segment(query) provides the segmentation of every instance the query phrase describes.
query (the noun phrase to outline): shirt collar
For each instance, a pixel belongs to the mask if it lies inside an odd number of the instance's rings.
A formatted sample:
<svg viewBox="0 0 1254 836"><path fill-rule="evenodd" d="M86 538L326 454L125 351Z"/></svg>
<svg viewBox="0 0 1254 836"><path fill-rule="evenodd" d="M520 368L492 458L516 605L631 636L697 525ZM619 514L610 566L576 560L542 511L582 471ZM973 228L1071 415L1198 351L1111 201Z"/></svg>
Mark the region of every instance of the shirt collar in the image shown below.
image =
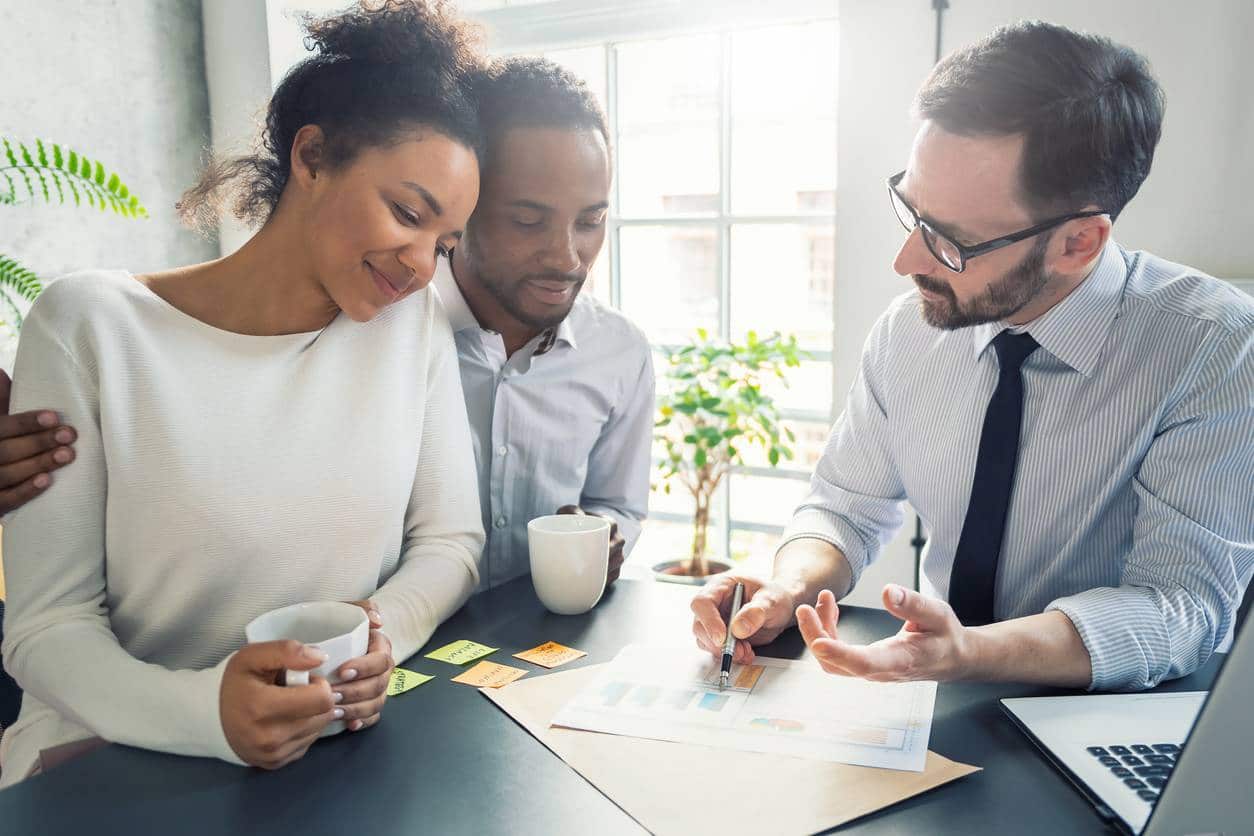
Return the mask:
<svg viewBox="0 0 1254 836"><path fill-rule="evenodd" d="M432 282L443 304L454 333L481 327L470 309L453 276L449 258L438 259L436 269Z"/></svg>
<svg viewBox="0 0 1254 836"><path fill-rule="evenodd" d="M482 329L481 325L469 307L452 272L451 257L438 260L436 270L432 282L444 306L452 328L455 333L474 328ZM571 320L575 317L578 299L576 304L557 327L548 329L540 334L540 341L533 355L538 356L551 350L558 341L565 341L573 350L578 348L573 326Z"/></svg>
<svg viewBox="0 0 1254 836"><path fill-rule="evenodd" d="M1128 268L1121 249L1111 238L1107 244L1097 264L1088 277L1066 297L1039 317L1026 325L1025 329L1047 351L1087 378L1093 373L1121 303ZM1012 326L1002 320L977 326L972 329L974 354L978 358L1000 331Z"/></svg>

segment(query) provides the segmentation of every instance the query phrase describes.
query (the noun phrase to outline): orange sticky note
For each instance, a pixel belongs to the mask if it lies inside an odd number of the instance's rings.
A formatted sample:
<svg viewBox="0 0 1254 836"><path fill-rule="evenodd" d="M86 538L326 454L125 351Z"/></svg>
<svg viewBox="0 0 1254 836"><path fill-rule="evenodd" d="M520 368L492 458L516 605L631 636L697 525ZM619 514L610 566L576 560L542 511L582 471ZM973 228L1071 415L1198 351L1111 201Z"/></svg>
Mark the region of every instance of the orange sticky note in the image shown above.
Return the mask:
<svg viewBox="0 0 1254 836"><path fill-rule="evenodd" d="M451 681L478 687L485 687L498 688L516 680L526 674L525 670L511 667L483 660L455 678Z"/></svg>
<svg viewBox="0 0 1254 836"><path fill-rule="evenodd" d="M583 657L587 655L587 653L550 641L529 650L514 654L514 657L547 668L551 669Z"/></svg>

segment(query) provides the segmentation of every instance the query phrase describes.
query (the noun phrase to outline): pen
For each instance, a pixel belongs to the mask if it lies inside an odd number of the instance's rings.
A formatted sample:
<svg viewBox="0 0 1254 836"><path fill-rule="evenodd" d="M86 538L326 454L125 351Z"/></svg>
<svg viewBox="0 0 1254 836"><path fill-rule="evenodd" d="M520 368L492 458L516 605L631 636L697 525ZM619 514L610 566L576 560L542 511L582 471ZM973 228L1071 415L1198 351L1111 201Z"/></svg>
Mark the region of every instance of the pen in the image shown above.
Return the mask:
<svg viewBox="0 0 1254 836"><path fill-rule="evenodd" d="M719 691L725 690L730 672L735 644L735 639L731 630L731 623L741 606L744 588L742 583L738 582L735 587L731 608L729 614L720 670Z"/></svg>

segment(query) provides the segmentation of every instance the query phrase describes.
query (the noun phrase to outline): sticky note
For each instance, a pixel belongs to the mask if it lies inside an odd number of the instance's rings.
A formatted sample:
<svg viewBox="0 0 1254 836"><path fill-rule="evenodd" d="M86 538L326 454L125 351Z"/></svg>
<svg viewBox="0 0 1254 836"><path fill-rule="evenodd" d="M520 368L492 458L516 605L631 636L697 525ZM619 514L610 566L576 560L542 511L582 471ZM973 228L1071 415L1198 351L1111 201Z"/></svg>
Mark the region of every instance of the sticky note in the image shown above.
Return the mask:
<svg viewBox="0 0 1254 836"><path fill-rule="evenodd" d="M551 669L583 657L587 655L587 653L550 641L529 650L514 654L515 657L540 666Z"/></svg>
<svg viewBox="0 0 1254 836"><path fill-rule="evenodd" d="M413 689L433 679L435 677L399 668L394 668L391 673L389 684L387 691L387 696L392 697Z"/></svg>
<svg viewBox="0 0 1254 836"><path fill-rule="evenodd" d="M480 658L496 651L497 648L490 647L468 640L460 640L441 647L425 655L426 658L434 659L456 665L461 665Z"/></svg>
<svg viewBox="0 0 1254 836"><path fill-rule="evenodd" d="M511 667L487 661L483 661L456 677L452 681L473 686L498 688L516 680L526 674L525 670Z"/></svg>

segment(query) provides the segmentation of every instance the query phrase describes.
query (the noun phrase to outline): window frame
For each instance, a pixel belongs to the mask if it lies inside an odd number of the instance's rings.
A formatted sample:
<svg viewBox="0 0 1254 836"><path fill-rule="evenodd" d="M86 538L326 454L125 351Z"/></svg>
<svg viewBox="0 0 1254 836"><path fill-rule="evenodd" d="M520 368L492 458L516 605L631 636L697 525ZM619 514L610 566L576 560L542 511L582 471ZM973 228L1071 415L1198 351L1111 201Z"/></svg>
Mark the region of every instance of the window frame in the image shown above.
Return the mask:
<svg viewBox="0 0 1254 836"><path fill-rule="evenodd" d="M556 0L549 2L482 11L471 15L488 26L493 54L546 53L599 47L604 65L604 101L612 145L618 148L620 135L618 113L618 46L635 42L699 35L719 36L719 207L717 213L622 217L618 172L612 183L605 248L600 257L608 260L609 302L616 310L622 307L621 230L634 227L668 228L691 226L716 229L716 264L719 293L718 335L725 338L731 334L731 239L733 225L826 226L833 231L832 262L835 269L836 210L777 214L736 213L732 209L732 37L735 32L791 24L839 22L833 0L782 0L766 5L757 0L686 0L681 6L672 0L637 0L631 5L609 0ZM733 468L716 496L712 525L717 525L719 550L724 558L731 559L733 533L739 531L781 536L785 527L731 518L731 496L736 475L809 482L812 471L782 464L774 468L746 466ZM835 417L835 389L829 409L783 409L780 416L785 420L830 425ZM807 348L808 360L828 363L835 380L835 305L833 300L833 343L824 349ZM692 515L650 510L649 519L661 522L691 524ZM665 355L678 346L654 343L650 346Z"/></svg>

